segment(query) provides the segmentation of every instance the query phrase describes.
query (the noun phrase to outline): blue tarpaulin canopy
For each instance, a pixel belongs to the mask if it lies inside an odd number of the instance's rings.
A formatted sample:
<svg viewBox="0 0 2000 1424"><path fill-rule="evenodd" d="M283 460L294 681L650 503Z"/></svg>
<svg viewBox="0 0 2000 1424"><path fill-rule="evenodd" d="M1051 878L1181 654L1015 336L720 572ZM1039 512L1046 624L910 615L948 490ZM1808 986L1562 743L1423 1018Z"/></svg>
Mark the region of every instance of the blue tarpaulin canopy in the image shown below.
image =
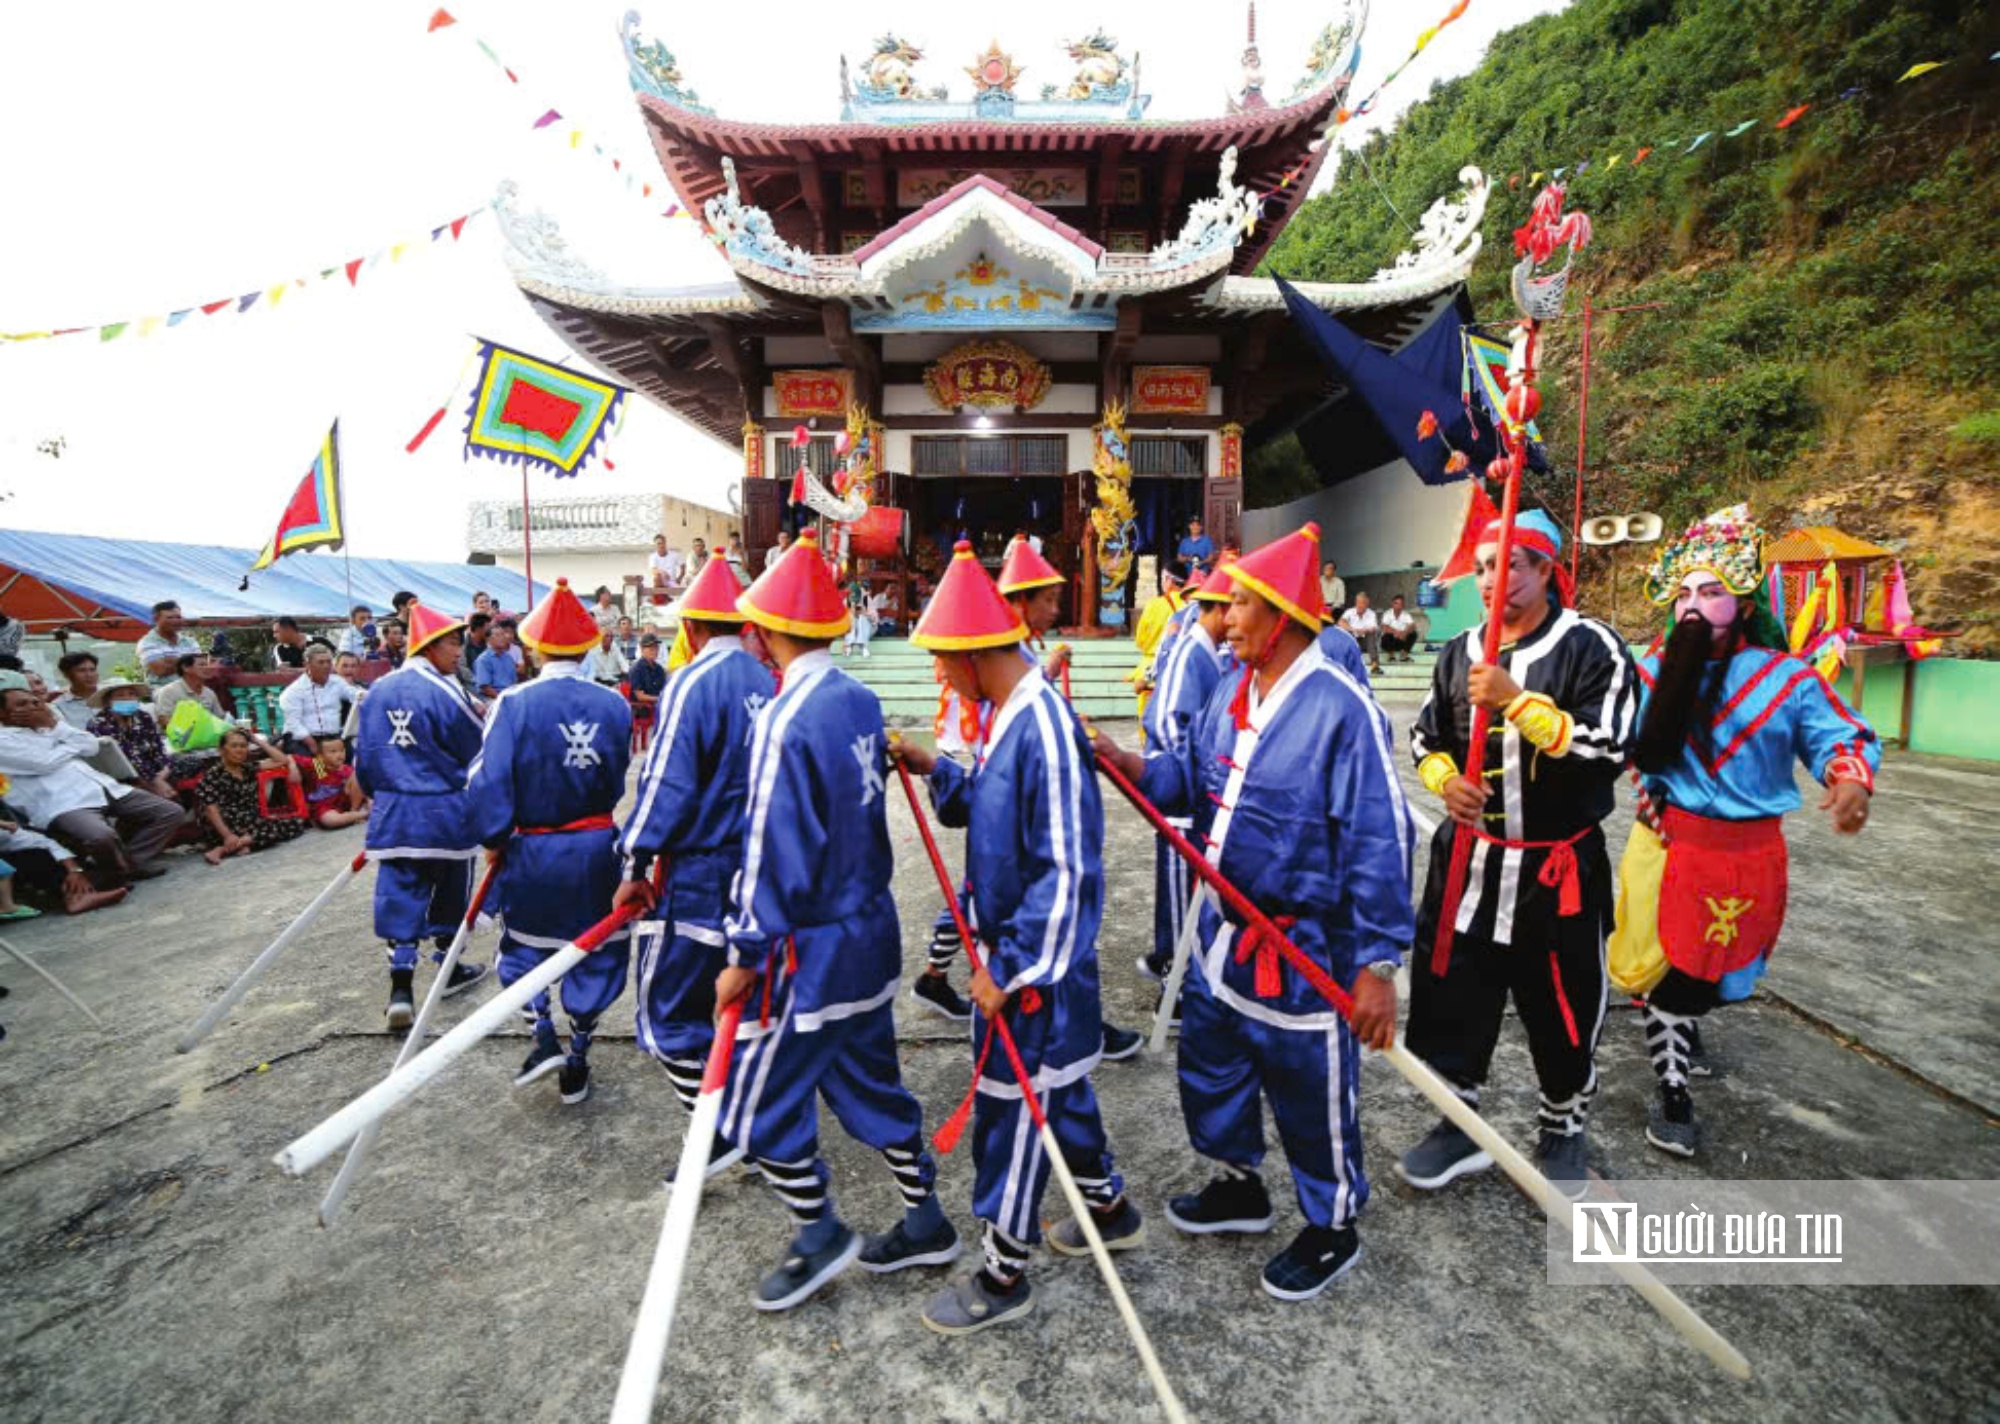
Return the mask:
<svg viewBox="0 0 2000 1424"><path fill-rule="evenodd" d="M484 590L511 608L525 596L520 575L496 567L440 562L352 558L331 554L299 553L249 577L248 589L239 588L259 551L251 549L0 530L0 608L38 634L62 627L113 640L138 638L151 623L154 602L176 600L188 622L220 626L255 625L282 614L317 622L343 622L355 603L385 613L395 592L408 590L427 606L458 615L471 608L473 592ZM535 597L547 593L548 584L537 583Z"/></svg>

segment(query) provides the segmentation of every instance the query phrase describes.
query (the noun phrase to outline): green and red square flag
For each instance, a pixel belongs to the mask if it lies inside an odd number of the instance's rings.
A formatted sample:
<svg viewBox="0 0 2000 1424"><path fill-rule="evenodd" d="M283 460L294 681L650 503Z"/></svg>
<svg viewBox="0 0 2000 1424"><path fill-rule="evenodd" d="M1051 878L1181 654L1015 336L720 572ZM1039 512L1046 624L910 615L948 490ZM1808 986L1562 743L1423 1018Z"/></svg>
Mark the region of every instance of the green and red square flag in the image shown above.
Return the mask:
<svg viewBox="0 0 2000 1424"><path fill-rule="evenodd" d="M268 568L278 559L300 550L318 547L337 550L345 540L341 508L338 421L334 421L311 466L285 508L275 532L252 567L252 572Z"/></svg>
<svg viewBox="0 0 2000 1424"><path fill-rule="evenodd" d="M465 453L547 469L559 477L576 475L598 446L628 393L625 387L550 363L483 339L479 351L481 366L474 386L465 435Z"/></svg>

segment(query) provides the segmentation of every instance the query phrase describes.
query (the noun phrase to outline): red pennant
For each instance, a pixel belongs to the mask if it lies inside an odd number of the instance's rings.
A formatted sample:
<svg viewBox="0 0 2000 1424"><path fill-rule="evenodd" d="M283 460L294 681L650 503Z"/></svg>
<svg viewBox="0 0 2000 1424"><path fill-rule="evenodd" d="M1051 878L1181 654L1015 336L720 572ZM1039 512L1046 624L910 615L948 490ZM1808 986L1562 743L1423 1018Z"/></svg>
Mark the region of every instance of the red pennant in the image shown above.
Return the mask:
<svg viewBox="0 0 2000 1424"><path fill-rule="evenodd" d="M604 468L608 471L615 471L616 467L614 462L609 457L601 457L601 462Z"/></svg>
<svg viewBox="0 0 2000 1424"><path fill-rule="evenodd" d="M470 214L451 221L450 228L453 237L456 241L469 221Z"/></svg>
<svg viewBox="0 0 2000 1424"><path fill-rule="evenodd" d="M518 84L518 78L511 69L506 69L503 65L503 70L511 82Z"/></svg>
<svg viewBox="0 0 2000 1424"><path fill-rule="evenodd" d="M232 304L233 299L225 299L220 301L203 304L200 309L205 314L213 314Z"/></svg>
<svg viewBox="0 0 2000 1424"><path fill-rule="evenodd" d="M446 408L441 407L432 414L419 431L406 445L406 453L414 453L422 445L435 430L447 414Z"/></svg>
<svg viewBox="0 0 2000 1424"><path fill-rule="evenodd" d="M651 187L649 183L642 183L642 197L650 197L651 193Z"/></svg>
<svg viewBox="0 0 2000 1424"><path fill-rule="evenodd" d="M614 170L618 170L622 167L620 160L614 157L613 162Z"/></svg>
<svg viewBox="0 0 2000 1424"><path fill-rule="evenodd" d="M1784 129L1789 127L1805 114L1812 104L1804 104L1791 109L1786 114L1775 126L1779 129Z"/></svg>
<svg viewBox="0 0 2000 1424"><path fill-rule="evenodd" d="M433 32L456 23L455 18L442 8L434 11L427 24L427 33Z"/></svg>
<svg viewBox="0 0 2000 1424"><path fill-rule="evenodd" d="M358 284L358 273L365 262L366 258L357 258L345 263L345 271L352 287Z"/></svg>
<svg viewBox="0 0 2000 1424"><path fill-rule="evenodd" d="M1640 148L1632 159L1632 165L1636 166L1641 162L1654 150L1651 146Z"/></svg>

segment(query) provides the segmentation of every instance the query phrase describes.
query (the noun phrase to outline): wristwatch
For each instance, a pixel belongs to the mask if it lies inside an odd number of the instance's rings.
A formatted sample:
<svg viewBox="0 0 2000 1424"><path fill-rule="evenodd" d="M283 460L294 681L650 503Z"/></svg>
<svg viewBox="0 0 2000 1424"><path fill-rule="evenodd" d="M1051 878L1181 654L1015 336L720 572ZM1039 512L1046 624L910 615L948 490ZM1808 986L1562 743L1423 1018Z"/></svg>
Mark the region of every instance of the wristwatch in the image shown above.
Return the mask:
<svg viewBox="0 0 2000 1424"><path fill-rule="evenodd" d="M1397 975L1400 966L1394 961L1377 960L1369 963L1366 967L1368 972L1379 979L1392 981Z"/></svg>

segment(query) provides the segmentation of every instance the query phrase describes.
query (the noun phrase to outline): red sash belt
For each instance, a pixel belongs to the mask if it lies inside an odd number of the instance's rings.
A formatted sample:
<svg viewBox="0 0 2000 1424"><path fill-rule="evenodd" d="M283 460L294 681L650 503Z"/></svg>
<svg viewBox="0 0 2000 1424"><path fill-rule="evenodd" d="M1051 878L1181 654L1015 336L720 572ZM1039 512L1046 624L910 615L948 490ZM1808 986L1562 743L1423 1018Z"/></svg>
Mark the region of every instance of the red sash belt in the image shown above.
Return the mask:
<svg viewBox="0 0 2000 1424"><path fill-rule="evenodd" d="M1554 841L1514 841L1494 836L1478 827L1468 827L1473 836L1486 843L1507 850L1545 850L1549 853L1537 877L1541 885L1559 889L1558 912L1560 917L1572 917L1581 913L1580 883L1574 846L1598 827L1587 826L1571 837Z"/></svg>
<svg viewBox="0 0 2000 1424"><path fill-rule="evenodd" d="M615 819L607 813L583 817L562 825L538 827L517 826L513 833L520 836L534 836L585 831L608 830L615 829Z"/></svg>

